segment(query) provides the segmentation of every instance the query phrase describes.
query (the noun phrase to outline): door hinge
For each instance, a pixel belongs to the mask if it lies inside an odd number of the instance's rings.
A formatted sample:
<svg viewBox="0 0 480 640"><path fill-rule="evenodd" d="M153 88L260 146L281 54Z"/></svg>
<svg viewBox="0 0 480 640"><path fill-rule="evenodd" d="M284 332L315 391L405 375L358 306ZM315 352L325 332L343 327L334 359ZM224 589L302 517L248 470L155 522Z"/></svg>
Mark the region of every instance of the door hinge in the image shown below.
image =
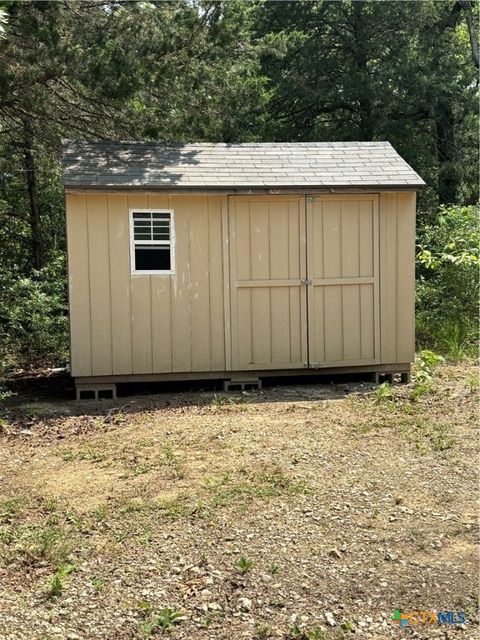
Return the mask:
<svg viewBox="0 0 480 640"><path fill-rule="evenodd" d="M312 280L307 278L301 280L303 286L304 284L305 286L310 285L312 284Z"/></svg>
<svg viewBox="0 0 480 640"><path fill-rule="evenodd" d="M310 204L315 202L315 197L311 196L307 197L307 202L310 203Z"/></svg>

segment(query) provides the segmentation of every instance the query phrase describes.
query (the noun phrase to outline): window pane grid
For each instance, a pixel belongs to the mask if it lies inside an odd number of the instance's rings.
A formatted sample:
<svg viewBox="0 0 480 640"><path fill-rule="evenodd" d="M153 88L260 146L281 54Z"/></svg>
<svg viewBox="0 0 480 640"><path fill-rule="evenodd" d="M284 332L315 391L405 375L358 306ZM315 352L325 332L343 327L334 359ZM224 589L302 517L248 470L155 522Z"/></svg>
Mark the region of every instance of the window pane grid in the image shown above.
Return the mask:
<svg viewBox="0 0 480 640"><path fill-rule="evenodd" d="M132 211L132 248L133 270L140 273L171 272L173 256L172 237L172 217L170 212L152 212Z"/></svg>

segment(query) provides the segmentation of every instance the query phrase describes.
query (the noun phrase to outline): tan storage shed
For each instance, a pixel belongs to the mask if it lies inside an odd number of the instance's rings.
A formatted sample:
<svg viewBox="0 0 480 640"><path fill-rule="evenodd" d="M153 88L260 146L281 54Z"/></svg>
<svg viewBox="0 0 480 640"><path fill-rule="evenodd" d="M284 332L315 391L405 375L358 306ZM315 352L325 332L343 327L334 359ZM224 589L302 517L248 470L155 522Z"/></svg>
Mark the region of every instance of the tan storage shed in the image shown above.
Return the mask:
<svg viewBox="0 0 480 640"><path fill-rule="evenodd" d="M115 382L217 378L241 384L269 375L345 372L400 373L407 377L414 354L414 259L416 191L425 184L387 142L198 144L163 145L158 143L70 142L64 143L64 180L66 195L71 341L71 370L80 396L115 393Z"/></svg>

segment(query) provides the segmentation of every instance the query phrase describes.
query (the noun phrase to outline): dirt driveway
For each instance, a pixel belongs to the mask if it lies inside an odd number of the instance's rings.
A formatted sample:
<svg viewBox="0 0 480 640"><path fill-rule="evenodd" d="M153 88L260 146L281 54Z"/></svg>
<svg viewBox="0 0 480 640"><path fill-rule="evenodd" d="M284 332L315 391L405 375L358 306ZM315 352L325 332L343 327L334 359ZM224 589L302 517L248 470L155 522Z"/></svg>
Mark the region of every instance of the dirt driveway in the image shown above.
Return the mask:
<svg viewBox="0 0 480 640"><path fill-rule="evenodd" d="M125 398L113 403L26 402L3 420L0 448L0 639L9 640L141 639L169 634L172 639L264 639L300 640L415 637L478 638L478 549L476 545L478 496L477 375L473 365L442 365L429 384L375 388L369 385L283 386L255 393L220 396L204 392ZM405 613L418 610L464 613L466 624L407 624L402 630L392 618L396 610Z"/></svg>

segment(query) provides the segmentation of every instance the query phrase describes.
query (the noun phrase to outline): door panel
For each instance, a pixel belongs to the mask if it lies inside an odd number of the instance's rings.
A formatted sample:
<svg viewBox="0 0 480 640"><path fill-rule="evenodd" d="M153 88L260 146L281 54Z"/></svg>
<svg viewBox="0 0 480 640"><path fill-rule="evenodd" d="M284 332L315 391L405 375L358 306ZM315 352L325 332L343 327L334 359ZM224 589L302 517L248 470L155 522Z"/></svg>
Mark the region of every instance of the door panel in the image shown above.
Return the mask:
<svg viewBox="0 0 480 640"><path fill-rule="evenodd" d="M237 370L303 368L307 360L306 292L303 282L306 276L305 235L305 201L303 197L289 196L273 196L243 197L229 197L229 214L232 350L232 369Z"/></svg>
<svg viewBox="0 0 480 640"><path fill-rule="evenodd" d="M356 196L345 195L307 198L307 269L309 284L307 293L309 365L314 368L322 366L375 363L379 361L378 304L378 200L376 195Z"/></svg>

